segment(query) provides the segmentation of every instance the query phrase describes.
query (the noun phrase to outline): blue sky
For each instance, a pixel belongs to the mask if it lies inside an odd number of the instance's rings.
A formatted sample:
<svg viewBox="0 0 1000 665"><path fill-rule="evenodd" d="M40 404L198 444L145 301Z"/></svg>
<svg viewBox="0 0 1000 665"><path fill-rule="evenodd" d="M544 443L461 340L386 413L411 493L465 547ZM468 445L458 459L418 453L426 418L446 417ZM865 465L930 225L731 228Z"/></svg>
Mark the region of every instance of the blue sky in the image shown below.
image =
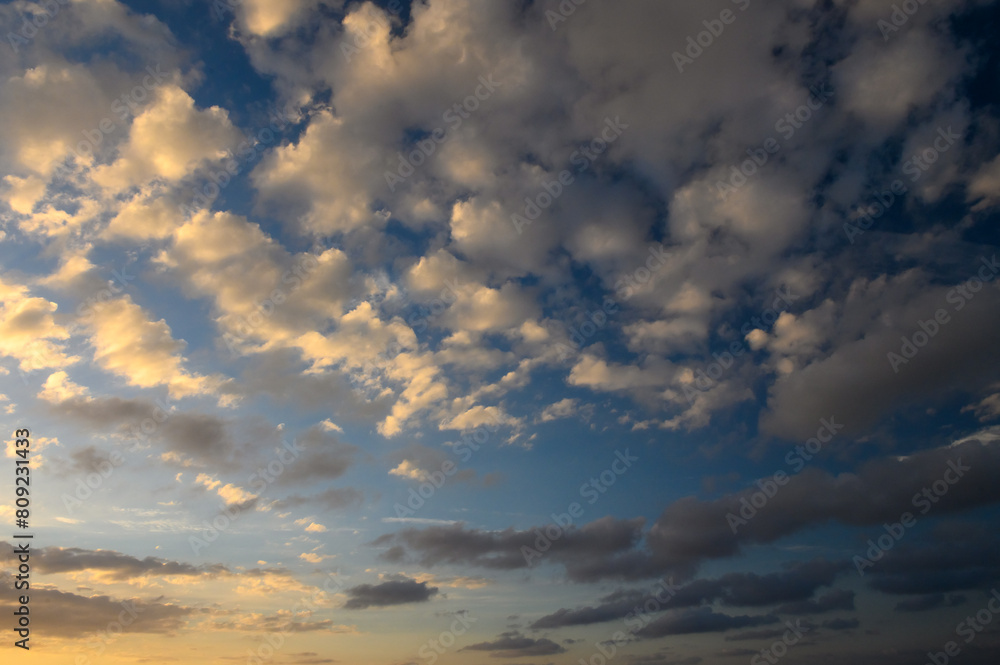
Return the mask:
<svg viewBox="0 0 1000 665"><path fill-rule="evenodd" d="M997 227L1000 175L995 2L750 0L676 3L281 0L19 1L0 5L4 39L0 71L0 411L10 435L0 512L16 534L13 478L20 428L30 429L33 655L39 662L175 660L271 662L600 664L602 658L636 665L926 662L939 652L967 664L994 662L1000 642L996 475L1000 464ZM971 637L961 620L990 616ZM1 573L13 604L13 566ZM141 608L125 626L121 607Z"/></svg>

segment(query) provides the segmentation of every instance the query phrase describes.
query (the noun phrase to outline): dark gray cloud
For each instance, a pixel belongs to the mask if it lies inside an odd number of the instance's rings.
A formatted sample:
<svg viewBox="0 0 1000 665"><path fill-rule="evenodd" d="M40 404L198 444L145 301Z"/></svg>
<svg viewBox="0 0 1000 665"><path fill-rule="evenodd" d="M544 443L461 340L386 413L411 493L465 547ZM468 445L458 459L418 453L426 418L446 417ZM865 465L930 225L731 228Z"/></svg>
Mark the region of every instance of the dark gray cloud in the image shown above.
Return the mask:
<svg viewBox="0 0 1000 665"><path fill-rule="evenodd" d="M924 595L981 589L1000 581L1000 537L993 528L983 525L961 522L957 523L943 523L935 527L930 537L916 537L912 540L902 540L872 567L865 569L865 577L870 579L869 588L891 594Z"/></svg>
<svg viewBox="0 0 1000 665"><path fill-rule="evenodd" d="M995 343L994 331L1000 328L1000 308L996 308L996 285L988 285L957 312L947 299L950 287L936 287L926 281L890 280L886 290L852 300L851 311L832 333L838 346L829 356L816 360L801 370L779 378L770 389L767 410L761 414L762 431L793 439L804 439L814 434L818 420L831 414L850 414L846 432L863 432L887 413L901 405L939 399L960 389L979 396L997 377L992 369L1000 360L1000 348ZM911 337L918 329L917 322L932 319L938 309L946 310L951 318L914 358L894 371L886 357L890 351L899 354L903 336ZM978 258L970 257L960 278L963 283L981 267ZM857 322L868 318L863 326Z"/></svg>
<svg viewBox="0 0 1000 665"><path fill-rule="evenodd" d="M310 428L300 437L296 438L295 445L303 450L299 457L285 466L283 472L277 478L277 484L299 486L313 482L336 479L344 474L352 465L358 452L357 447L343 442L337 437L317 427Z"/></svg>
<svg viewBox="0 0 1000 665"><path fill-rule="evenodd" d="M820 624L823 628L834 631L851 630L860 627L860 620L856 618L848 619L840 618L825 621Z"/></svg>
<svg viewBox="0 0 1000 665"><path fill-rule="evenodd" d="M942 593L936 593L903 600L898 602L893 609L897 612L921 612L944 607L951 607L958 606L966 602L966 597L961 594L957 594L946 596Z"/></svg>
<svg viewBox="0 0 1000 665"><path fill-rule="evenodd" d="M113 453L99 448L94 445L88 445L72 451L68 457L57 457L53 459L53 472L59 475L64 476L95 472L102 468L106 468L106 464L110 462L110 458Z"/></svg>
<svg viewBox="0 0 1000 665"><path fill-rule="evenodd" d="M707 502L688 496L669 505L645 535L645 547L638 548L643 520L604 518L567 531L552 543L541 559L561 563L572 580L644 579L665 574L688 580L704 561L737 556L746 546L773 542L809 527L834 522L856 526L870 526L898 520L903 512L921 513L913 503L914 495L948 475L957 478L951 468L961 464L967 470L932 507L934 515L946 515L1000 501L1000 485L994 481L1000 469L1000 441L972 439L955 445L922 451L906 457L892 456L866 462L855 472L837 476L812 467L792 476L758 512L733 532L728 515L739 516L741 501L760 491L754 487ZM411 556L422 565L466 564L492 568L513 569L529 567L521 548L535 548L538 535L534 530L478 531L461 525L411 529L379 537L372 544L389 548L382 557L398 563ZM978 579L972 571L959 574ZM742 590L733 589L736 598Z"/></svg>
<svg viewBox="0 0 1000 665"><path fill-rule="evenodd" d="M558 644L546 638L535 639L524 636L517 631L509 631L501 634L495 641L477 643L465 647L460 651L486 651L493 652L490 656L498 658L510 658L549 655L562 653L567 650Z"/></svg>
<svg viewBox="0 0 1000 665"><path fill-rule="evenodd" d="M240 381L228 386L229 390L242 396L255 397L265 395L279 403L290 405L301 410L322 412L325 418L332 413L340 420L373 422L382 418L389 413L392 401L384 397L368 399L352 388L348 377L332 368L316 374L302 372L302 361L299 352L285 349L265 352L256 355L253 363L242 375Z"/></svg>
<svg viewBox="0 0 1000 665"><path fill-rule="evenodd" d="M723 632L727 630L777 623L779 619L772 614L755 616L747 615L729 615L715 612L708 607L672 613L659 618L635 633L641 638L656 638L674 635L716 632Z"/></svg>
<svg viewBox="0 0 1000 665"><path fill-rule="evenodd" d="M604 597L601 604L572 610L562 609L538 619L530 627L538 629L591 624L622 619L634 612L642 612L648 601L656 611L689 607L717 601L729 606L759 607L787 601L805 602L819 587L830 585L836 576L850 567L847 561L834 562L819 559L812 561L791 564L786 571L761 575L750 573L729 573L718 578L697 580L670 590L661 589L651 594L638 590L619 591ZM847 592L849 601L853 599L853 592Z"/></svg>
<svg viewBox="0 0 1000 665"><path fill-rule="evenodd" d="M702 662L703 658L699 656L682 657L672 656L668 654L659 653L658 654L631 656L627 659L630 665L696 665Z"/></svg>
<svg viewBox="0 0 1000 665"><path fill-rule="evenodd" d="M169 575L184 575L191 576L232 574L228 568L219 564L199 566L152 557L138 558L112 550L90 550L78 548L47 547L32 550L32 564L39 573L55 574L89 570L102 571L117 580L126 580L139 577ZM6 548L8 543L2 543Z"/></svg>
<svg viewBox="0 0 1000 665"><path fill-rule="evenodd" d="M161 600L115 599L105 595L85 596L49 588L38 588L33 585L30 594L30 606L32 627L38 634L53 638L65 638L74 639L109 630L109 625L119 621L130 622L124 630L136 633L172 634L182 629L190 618L204 610L161 602ZM5 572L0 572L0 584L9 598L14 596L13 576Z"/></svg>
<svg viewBox="0 0 1000 665"><path fill-rule="evenodd" d="M84 423L99 430L114 431L127 436L129 445L146 440L162 442L170 449L200 462L232 462L237 448L229 432L229 422L217 416L189 411L167 411L154 401L108 397L88 399L81 397L75 397L49 406L56 416Z"/></svg>
<svg viewBox="0 0 1000 665"><path fill-rule="evenodd" d="M360 585L347 589L345 593L350 597L343 607L347 609L365 609L371 607L381 607L413 603L425 602L438 593L438 587L429 587L426 582L405 579L393 580L374 585L366 584Z"/></svg>
<svg viewBox="0 0 1000 665"><path fill-rule="evenodd" d="M414 553L421 565L432 565L464 563L495 569L515 569L528 567L528 562L521 548L535 548L539 535L531 531L519 531L512 529L494 532L466 528L462 523L446 526L435 526L424 529L407 529L377 538L372 545L390 548L382 555L386 560L397 562L402 560L408 552ZM605 558L631 550L640 538L643 519L617 520L607 516L578 528L569 528L559 537L551 541L551 547L542 555L542 559L551 558L564 564L573 579L599 579L600 573L594 569L595 564L600 566Z"/></svg>
<svg viewBox="0 0 1000 665"><path fill-rule="evenodd" d="M802 615L823 613L841 610L854 610L855 591L835 589L818 598L788 603L776 607L775 612L779 614Z"/></svg>
<svg viewBox="0 0 1000 665"><path fill-rule="evenodd" d="M887 457L866 462L856 472L837 476L815 468L808 468L792 477L746 524L738 525L735 534L726 519L729 514L739 515L742 499L748 499L759 490L755 487L711 501L701 501L693 497L683 498L668 506L653 525L647 537L651 559L663 571L689 572L705 560L735 556L747 545L773 542L808 527L833 521L848 525L863 526L898 520L903 512L920 513L913 503L914 495L942 479L952 464L960 462L970 468L933 507L934 515L944 515L1000 501L1000 486L994 480L1000 467L1000 446L997 441L970 440L962 444L919 452L907 457Z"/></svg>

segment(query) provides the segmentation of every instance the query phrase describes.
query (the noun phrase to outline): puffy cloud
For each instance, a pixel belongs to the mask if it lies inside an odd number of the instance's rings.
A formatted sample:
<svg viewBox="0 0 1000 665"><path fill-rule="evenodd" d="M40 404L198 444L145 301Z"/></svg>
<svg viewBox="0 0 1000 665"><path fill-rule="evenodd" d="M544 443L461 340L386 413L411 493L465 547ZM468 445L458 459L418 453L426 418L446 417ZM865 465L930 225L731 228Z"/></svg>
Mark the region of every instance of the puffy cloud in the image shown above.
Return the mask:
<svg viewBox="0 0 1000 665"><path fill-rule="evenodd" d="M263 0L244 0L235 5L241 27L252 35L258 37L272 38L281 35L301 22L309 12L324 4L336 8L341 6L343 0L289 0L279 3L274 3Z"/></svg>
<svg viewBox="0 0 1000 665"><path fill-rule="evenodd" d="M578 400L571 398L565 398L546 407L538 418L543 422L547 422L563 418L570 417L577 413L578 407Z"/></svg>
<svg viewBox="0 0 1000 665"><path fill-rule="evenodd" d="M93 176L94 181L103 187L118 191L156 179L178 181L186 177L196 168L206 163L219 160L225 156L227 150L236 146L240 135L229 119L227 111L217 106L204 110L197 109L191 96L179 86L165 84L156 90L156 99L134 119L130 128L128 140L119 150L119 156L113 163L95 168Z"/></svg>
<svg viewBox="0 0 1000 665"><path fill-rule="evenodd" d="M227 506L245 506L258 497L257 496L231 483L224 484L213 476L205 473L200 473L195 479L195 483L200 485L211 491L214 490Z"/></svg>
<svg viewBox="0 0 1000 665"><path fill-rule="evenodd" d="M819 419L834 414L851 414L847 429L854 432L872 425L886 413L906 401L916 401L955 390L982 392L993 379L984 369L998 352L987 331L1000 324L999 314L990 301L996 283L986 284L978 295L964 289L964 281L952 287L933 287L915 270L892 278L858 279L852 284L841 316L817 337L820 323L832 321L825 305L803 315L802 322L813 322L811 334L803 330L793 333L810 344L794 350L790 345L794 318L788 317L769 345L775 345L780 357L790 352L803 369L780 376L769 389L768 408L759 418L764 431L792 439L809 437ZM910 359L901 356L906 340L925 335L918 324L923 320L929 329L936 325L937 333ZM817 341L827 337L827 353L816 353ZM984 264L978 260L962 269L973 274ZM940 310L947 319L943 324L934 320ZM902 358L893 366L890 352Z"/></svg>
<svg viewBox="0 0 1000 665"><path fill-rule="evenodd" d="M63 342L70 338L70 331L56 319L57 304L44 298L31 296L28 287L0 279L0 354L16 358L22 371L50 368L61 369L80 360L79 356L68 356Z"/></svg>
<svg viewBox="0 0 1000 665"><path fill-rule="evenodd" d="M164 320L152 321L143 309L126 296L96 306L88 321L95 360L100 367L127 379L130 384L145 388L166 385L172 397L203 394L217 390L222 381L221 377L207 377L184 369L185 360L181 354L185 344L173 338L169 327Z"/></svg>

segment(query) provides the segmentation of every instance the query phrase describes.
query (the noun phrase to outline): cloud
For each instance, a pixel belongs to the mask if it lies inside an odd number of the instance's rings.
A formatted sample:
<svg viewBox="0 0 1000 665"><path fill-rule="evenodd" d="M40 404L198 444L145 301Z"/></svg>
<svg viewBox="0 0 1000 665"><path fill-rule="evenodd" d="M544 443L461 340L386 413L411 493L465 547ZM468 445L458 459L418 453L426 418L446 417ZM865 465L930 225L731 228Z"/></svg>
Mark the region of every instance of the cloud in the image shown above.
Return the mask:
<svg viewBox="0 0 1000 665"><path fill-rule="evenodd" d="M851 611L855 609L854 601L855 592L847 590L835 589L817 598L788 603L778 606L774 611L778 614L802 615L811 614L816 614L840 610Z"/></svg>
<svg viewBox="0 0 1000 665"><path fill-rule="evenodd" d="M155 100L133 120L127 142L118 149L119 157L112 164L96 167L93 180L103 187L116 191L147 182L155 178L171 181L177 181L188 176L193 170L207 162L220 160L228 149L234 148L238 142L240 135L229 119L227 111L217 106L202 110L197 109L191 96L177 85L163 84L155 91Z"/></svg>
<svg viewBox="0 0 1000 665"><path fill-rule="evenodd" d="M578 400L571 398L565 398L544 408L539 418L541 422L547 422L563 418L568 418L575 414L578 408Z"/></svg>
<svg viewBox="0 0 1000 665"><path fill-rule="evenodd" d="M985 435L943 447L922 451L907 457L886 457L868 461L855 473L836 476L812 467L792 476L754 517L733 531L728 515L739 516L740 500L759 490L754 487L707 502L688 496L668 505L646 534L641 533L644 519L618 520L608 517L565 531L546 553L546 560L561 563L572 580L641 579L668 574L686 580L704 561L734 557L751 545L768 543L831 520L854 526L869 526L898 520L903 511L917 512L912 501L915 494L937 481L958 462L967 467L961 478L933 507L938 516L992 504L1000 500L1000 491L990 478L1000 464L1000 445ZM432 527L422 530L409 529L377 538L372 544L389 548L382 556L391 561L403 561L410 552L421 565L463 564L500 569L515 569L529 567L521 547L533 548L538 535L530 530L488 532L468 529L462 524L451 527ZM745 592L734 588L732 598L751 591L754 585L748 579ZM635 547L643 537L644 547Z"/></svg>
<svg viewBox="0 0 1000 665"><path fill-rule="evenodd" d="M963 521L951 521L935 525L929 537L899 543L893 557L887 557L877 565L877 570L869 569L872 575L868 585L875 590L890 594L926 595L964 590L971 591L997 583L1000 578L1000 539L994 533L980 525Z"/></svg>
<svg viewBox="0 0 1000 665"><path fill-rule="evenodd" d="M684 608L717 601L726 606L759 607L789 601L798 601L801 607L820 586L829 586L837 575L850 567L846 561L834 562L818 559L813 561L791 564L786 571L761 575L750 573L729 573L715 579L700 579L678 587L668 586L651 593L639 589L618 591L603 598L601 604L572 610L562 609L536 620L530 627L540 629L589 624L620 620L635 613ZM839 592L831 592L832 599L822 601L828 605L843 604ZM788 604L775 609L774 613L783 613L796 605ZM849 609L853 608L853 592L846 592L850 605ZM659 610L648 610L652 606Z"/></svg>
<svg viewBox="0 0 1000 665"><path fill-rule="evenodd" d="M491 532L465 528L465 524L459 523L453 526L434 526L423 530L407 529L394 534L386 534L373 541L374 546L389 548L382 555L386 561L397 562L405 558L407 551L413 552L421 565L462 564L502 570L511 570L529 567L529 562L520 548L534 548L538 534L530 530L518 531L511 529ZM622 520L606 517L587 524L578 529L570 528L561 537L554 541L545 556L564 564L571 578L577 580L601 579L605 574L600 568L606 558L622 552L628 552L639 540L643 519Z"/></svg>
<svg viewBox="0 0 1000 665"><path fill-rule="evenodd" d="M680 499L667 507L653 525L647 538L653 561L664 570L689 571L704 560L734 556L746 545L773 542L807 527L832 520L849 525L877 525L884 521L897 520L903 511L917 512L911 500L915 493L941 479L951 463L961 462L971 468L935 507L936 514L947 514L994 503L1000 496L989 483L988 476L1000 463L1000 448L991 442L974 440L961 444L925 450L904 458L892 457L870 460L855 473L835 476L815 468L808 468L792 476L762 510L734 533L726 517L731 513L738 516L741 499L750 496L756 489L746 490L711 501L700 501L692 497ZM873 502L870 496L878 496L880 500Z"/></svg>
<svg viewBox="0 0 1000 665"><path fill-rule="evenodd" d="M986 331L1000 325L1000 316L986 291L996 287L987 285L981 295L965 301L962 309L956 312L952 287L932 287L917 271L890 278L853 280L847 311L827 329L827 339L822 343L834 345L830 352L797 360L803 369L780 376L769 389L767 409L760 415L760 426L768 433L795 440L811 436L819 419L834 414L851 414L846 432L859 432L875 424L885 413L905 403L920 403L932 397L960 390L981 393L996 378L983 370L999 353ZM915 322L931 319L940 308L949 313L949 323L941 325L938 333L908 364L891 368L886 354L900 352L903 337L911 338L918 329ZM966 279L981 267L979 259L961 267ZM846 385L859 386L848 391ZM886 327L881 321L893 321Z"/></svg>
<svg viewBox="0 0 1000 665"><path fill-rule="evenodd" d="M438 587L429 587L426 582L417 582L412 579L403 578L398 580L393 580L374 585L364 584L349 588L344 592L350 597L344 605L344 609L366 609L372 607L382 607L413 603L427 602L438 593Z"/></svg>
<svg viewBox="0 0 1000 665"><path fill-rule="evenodd" d="M709 607L694 610L674 612L655 620L651 623L637 631L637 636L644 638L657 638L673 635L692 634L714 632L723 632L728 630L776 623L780 620L775 615L729 615L715 612Z"/></svg>
<svg viewBox="0 0 1000 665"><path fill-rule="evenodd" d="M342 442L335 436L324 431L318 427L311 427L300 437L296 439L295 447L302 451L296 459L285 467L276 482L283 486L293 485L300 486L316 482L333 480L343 475L353 465L358 450L356 446Z"/></svg>
<svg viewBox="0 0 1000 665"><path fill-rule="evenodd" d="M503 632L495 641L476 643L462 648L461 651L490 651L493 658L512 658L549 655L563 653L567 650L553 641L546 638L529 638L516 631Z"/></svg>
<svg viewBox="0 0 1000 665"><path fill-rule="evenodd" d="M894 608L895 612L920 612L927 611L943 607L953 607L965 603L966 597L959 594L951 595L946 598L944 594L940 593L936 593L917 597L897 602Z"/></svg>
<svg viewBox="0 0 1000 665"><path fill-rule="evenodd" d="M328 5L333 8L339 8L342 4L342 0L289 0L279 3L272 3L265 0L245 0L235 6L241 28L253 35L259 37L277 37L291 29L303 20L307 14L322 5Z"/></svg>
<svg viewBox="0 0 1000 665"><path fill-rule="evenodd" d="M178 575L197 577L230 574L228 568L219 564L207 566L198 566L152 557L139 558L111 550L90 550L78 548L66 548L52 546L32 550L32 561L38 572L48 574L57 574L87 571L96 571L113 580L122 581L143 577L158 577Z"/></svg>
<svg viewBox="0 0 1000 665"><path fill-rule="evenodd" d="M46 401L56 403L68 400L72 398L86 396L89 392L86 387L80 386L71 380L65 371L60 370L49 375L42 387L42 390L38 393L38 397Z"/></svg>
<svg viewBox="0 0 1000 665"><path fill-rule="evenodd" d="M209 490L215 490L219 496L227 506L239 506L243 508L249 507L250 503L257 499L257 495L249 492L231 483L224 484L213 476L205 473L199 473L195 479L195 483L201 485Z"/></svg>
<svg viewBox="0 0 1000 665"><path fill-rule="evenodd" d="M91 331L91 342L94 347L94 360L105 370L126 378L129 384L146 388L162 385L167 386L171 396L177 398L217 391L222 379L218 377L207 377L182 369L185 360L180 354L186 344L173 338L169 327L164 320L151 321L143 309L126 296L102 304L92 309L93 313L88 323Z"/></svg>
<svg viewBox="0 0 1000 665"><path fill-rule="evenodd" d="M230 459L237 447L229 431L230 422L217 416L199 412L174 410L168 403L138 399L126 399L118 397L74 397L48 406L52 414L86 424L97 429L135 438L138 443L147 440L162 442L167 448L204 465L208 460L217 461ZM151 428L143 428L151 423Z"/></svg>
<svg viewBox="0 0 1000 665"><path fill-rule="evenodd" d="M31 594L31 608L33 625L52 638L79 639L95 633L110 631L109 625L123 621L131 621L126 630L137 633L174 635L185 627L201 610L174 604L160 602L160 598L152 600L132 599L117 599L104 595L85 596L50 588L33 588ZM0 583L14 596L14 577L5 572L0 574Z"/></svg>
<svg viewBox="0 0 1000 665"><path fill-rule="evenodd" d="M31 296L28 287L0 278L0 354L13 357L17 360L22 371L29 371L46 368L61 369L79 361L81 357L67 355L63 342L71 336L69 330L58 322L55 315L58 305L43 298Z"/></svg>
<svg viewBox="0 0 1000 665"><path fill-rule="evenodd" d="M387 472L393 476L421 483L430 481L433 474L446 475L447 482L470 482L475 480L477 475L474 469L466 468L461 468L458 460L441 449L433 448L419 444L412 444L401 449L395 451L389 455L389 464L396 464ZM445 473L446 468L450 473Z"/></svg>

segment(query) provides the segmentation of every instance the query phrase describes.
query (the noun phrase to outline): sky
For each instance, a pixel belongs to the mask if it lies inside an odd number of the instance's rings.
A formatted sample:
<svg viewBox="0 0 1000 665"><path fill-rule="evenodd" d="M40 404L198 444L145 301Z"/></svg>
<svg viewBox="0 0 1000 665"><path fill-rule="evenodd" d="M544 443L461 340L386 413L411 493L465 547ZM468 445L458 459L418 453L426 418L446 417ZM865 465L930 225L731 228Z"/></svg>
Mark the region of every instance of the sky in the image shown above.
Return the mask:
<svg viewBox="0 0 1000 665"><path fill-rule="evenodd" d="M981 0L621 0L44 0L0 4L0 419L5 436L0 501L5 662L48 664L565 665L994 664L1000 651L1000 233L1000 6Z"/></svg>

